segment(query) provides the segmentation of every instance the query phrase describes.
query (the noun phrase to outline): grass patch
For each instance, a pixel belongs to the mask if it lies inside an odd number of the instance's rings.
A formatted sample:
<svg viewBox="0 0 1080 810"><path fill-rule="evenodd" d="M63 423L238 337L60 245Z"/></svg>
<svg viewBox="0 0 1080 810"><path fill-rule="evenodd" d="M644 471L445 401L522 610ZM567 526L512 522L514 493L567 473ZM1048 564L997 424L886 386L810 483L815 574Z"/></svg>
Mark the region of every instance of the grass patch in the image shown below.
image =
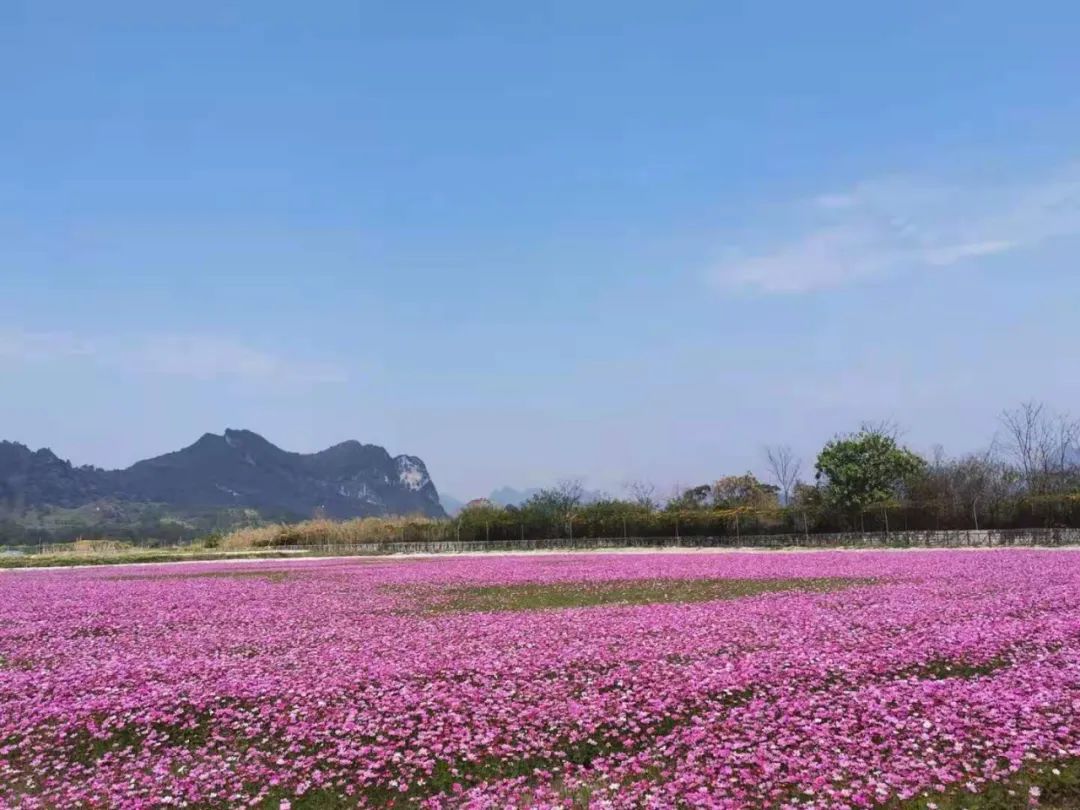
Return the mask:
<svg viewBox="0 0 1080 810"><path fill-rule="evenodd" d="M259 579L274 583L280 583L294 577L295 572L285 571L261 571L244 570L240 571L218 571L172 574L119 575L107 578L114 581L138 581L171 580L215 579Z"/></svg>
<svg viewBox="0 0 1080 810"><path fill-rule="evenodd" d="M925 680L941 680L953 678L964 679L970 679L990 675L999 670L1010 665L1010 661L1002 656L988 661L976 663L961 660L945 659L936 659L923 665L901 673L901 677L913 677Z"/></svg>
<svg viewBox="0 0 1080 810"><path fill-rule="evenodd" d="M288 800L291 810L342 810L348 808L356 808L359 803L359 796L347 797L340 792L331 788L318 788L309 790L299 797L287 790L277 789L271 792L258 806L267 810L278 810L283 800ZM392 801L386 801L383 806L394 807Z"/></svg>
<svg viewBox="0 0 1080 810"><path fill-rule="evenodd" d="M692 603L743 598L768 593L793 591L825 593L874 582L866 579L821 578L814 579L667 579L589 582L532 583L494 586L458 587L442 591L431 606L433 612L499 612L526 611L612 605L634 605L676 603Z"/></svg>
<svg viewBox="0 0 1080 810"><path fill-rule="evenodd" d="M941 794L929 794L904 802L898 802L888 806L897 810L924 810L935 807L939 810L1025 810L1033 806L1049 810L1080 810L1080 761L1071 761L1033 765L1008 781L982 787L976 794L960 786Z"/></svg>

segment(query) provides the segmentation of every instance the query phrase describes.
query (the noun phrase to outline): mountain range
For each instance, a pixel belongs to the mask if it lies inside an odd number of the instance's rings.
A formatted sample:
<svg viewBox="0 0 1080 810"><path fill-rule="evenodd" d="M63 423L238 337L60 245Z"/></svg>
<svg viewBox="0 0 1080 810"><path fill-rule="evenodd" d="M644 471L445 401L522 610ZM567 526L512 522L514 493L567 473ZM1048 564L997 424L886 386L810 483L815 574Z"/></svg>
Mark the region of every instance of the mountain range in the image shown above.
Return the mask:
<svg viewBox="0 0 1080 810"><path fill-rule="evenodd" d="M90 466L74 466L47 449L32 450L18 442L0 442L0 515L17 523L24 516L65 510L130 511L151 504L167 512L179 514L223 510L275 519L296 519L322 515L334 518L416 514L438 517L445 515L436 489L421 458L407 455L392 456L382 447L350 440L313 454L286 452L252 431L227 429L220 435L208 433L189 446L175 452L144 460L122 470L106 470Z"/></svg>

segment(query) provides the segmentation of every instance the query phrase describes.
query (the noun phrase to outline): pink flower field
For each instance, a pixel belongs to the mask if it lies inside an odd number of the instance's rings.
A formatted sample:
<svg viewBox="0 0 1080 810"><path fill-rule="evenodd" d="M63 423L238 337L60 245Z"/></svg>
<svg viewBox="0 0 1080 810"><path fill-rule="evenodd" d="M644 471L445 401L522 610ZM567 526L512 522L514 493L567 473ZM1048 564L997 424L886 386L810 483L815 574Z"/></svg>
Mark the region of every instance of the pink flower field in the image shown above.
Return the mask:
<svg viewBox="0 0 1080 810"><path fill-rule="evenodd" d="M391 560L366 559L110 568L0 574L0 805L7 807L588 807L974 807L991 794L1018 807L1049 801L1031 777L1051 768L1066 778L1080 756L1080 552L1014 550L974 552L575 555Z"/></svg>

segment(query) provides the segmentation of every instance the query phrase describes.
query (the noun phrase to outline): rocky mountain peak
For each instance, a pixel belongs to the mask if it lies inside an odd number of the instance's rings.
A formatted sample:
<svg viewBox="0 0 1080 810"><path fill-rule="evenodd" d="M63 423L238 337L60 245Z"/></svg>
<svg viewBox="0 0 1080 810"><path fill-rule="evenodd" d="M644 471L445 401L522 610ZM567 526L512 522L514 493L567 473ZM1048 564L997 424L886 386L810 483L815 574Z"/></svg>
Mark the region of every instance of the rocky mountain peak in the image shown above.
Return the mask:
<svg viewBox="0 0 1080 810"><path fill-rule="evenodd" d="M444 516L435 487L421 458L407 455L392 457L383 447L350 440L310 455L283 450L251 430L228 428L221 434L208 433L183 449L138 462L127 469L107 471L89 467L74 468L47 449L33 451L15 442L0 442L0 513L11 513L37 506L77 507L105 497L122 502L156 504L179 510L234 509L255 510L269 517L303 519L319 513L336 518L412 514Z"/></svg>

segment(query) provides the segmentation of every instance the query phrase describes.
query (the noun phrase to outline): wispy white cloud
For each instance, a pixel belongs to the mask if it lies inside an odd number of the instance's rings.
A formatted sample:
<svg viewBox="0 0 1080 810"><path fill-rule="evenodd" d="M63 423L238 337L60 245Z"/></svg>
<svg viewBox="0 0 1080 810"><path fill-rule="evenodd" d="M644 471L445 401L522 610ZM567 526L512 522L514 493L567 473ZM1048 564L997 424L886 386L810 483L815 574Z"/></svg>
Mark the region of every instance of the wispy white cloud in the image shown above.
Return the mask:
<svg viewBox="0 0 1080 810"><path fill-rule="evenodd" d="M91 357L94 353L93 345L70 334L54 332L29 332L17 330L0 330L0 359L4 358L27 361L64 357Z"/></svg>
<svg viewBox="0 0 1080 810"><path fill-rule="evenodd" d="M799 293L845 285L902 272L947 267L971 260L1028 248L1055 237L1080 235L1080 166L1070 166L1049 178L1035 183L992 186L952 186L894 178L863 183L848 191L821 194L799 208L803 228L797 233L756 251L740 251L711 272L712 280L725 289L747 289L764 293Z"/></svg>
<svg viewBox="0 0 1080 810"><path fill-rule="evenodd" d="M814 199L814 203L818 206L825 209L844 209L853 207L858 204L858 198L852 194L848 193L830 193L820 195Z"/></svg>
<svg viewBox="0 0 1080 810"><path fill-rule="evenodd" d="M125 359L127 364L134 369L149 372L206 379L232 377L253 380L274 380L286 382L342 382L346 377L344 370L335 364L285 358L230 339L196 335L150 336L133 347Z"/></svg>
<svg viewBox="0 0 1080 810"><path fill-rule="evenodd" d="M69 333L10 330L0 331L0 360L30 363L62 360L86 362L136 373L157 374L204 380L223 379L291 383L343 382L348 378L345 370L337 364L283 357L230 338L204 335L146 335L130 338L81 336Z"/></svg>

